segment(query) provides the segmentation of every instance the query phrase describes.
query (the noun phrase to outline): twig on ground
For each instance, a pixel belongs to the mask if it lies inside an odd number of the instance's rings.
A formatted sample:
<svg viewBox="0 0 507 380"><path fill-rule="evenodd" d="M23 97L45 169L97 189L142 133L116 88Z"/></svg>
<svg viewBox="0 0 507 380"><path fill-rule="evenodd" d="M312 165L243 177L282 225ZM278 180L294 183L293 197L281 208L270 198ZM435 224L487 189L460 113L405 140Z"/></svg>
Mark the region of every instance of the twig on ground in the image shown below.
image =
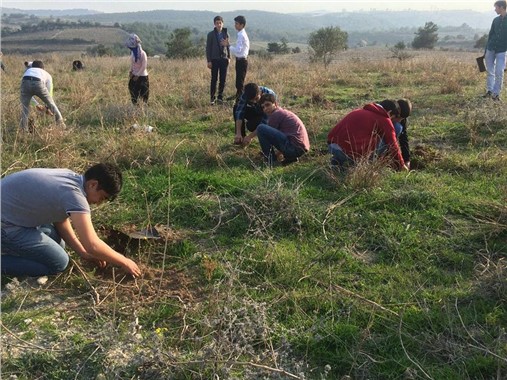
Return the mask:
<svg viewBox="0 0 507 380"><path fill-rule="evenodd" d="M325 226L329 217L330 217L332 211L337 207L341 206L356 195L357 192L354 192L347 197L333 204L327 208L327 212L325 217L321 224L322 224L322 228L325 240L328 240L326 231Z"/></svg>
<svg viewBox="0 0 507 380"><path fill-rule="evenodd" d="M463 328L469 337L469 338L473 340L477 345L469 343L467 344L471 347L478 349L495 357L507 363L507 358L501 356L491 351L487 348L485 347L473 337L466 327L459 311L459 309L457 303L457 299L455 299L455 308L460 321Z"/></svg>
<svg viewBox="0 0 507 380"><path fill-rule="evenodd" d="M26 292L25 297L24 295L23 299L20 304L14 315L16 315L21 309L24 303L30 292Z"/></svg>
<svg viewBox="0 0 507 380"><path fill-rule="evenodd" d="M187 139L183 139L175 146L168 160L167 165L168 169L167 178L167 187L168 191L167 196L168 200L167 205L167 217L166 224L168 228L170 225L171 218L170 210L172 199L172 195L171 191L172 187L171 178L172 173L171 172L171 168L174 161L174 157L177 150ZM166 266L166 259L167 253L169 246L169 240L167 234L165 234L164 248L162 262L162 270L159 284L158 293L160 294L162 287L163 280Z"/></svg>
<svg viewBox="0 0 507 380"><path fill-rule="evenodd" d="M399 338L401 346L405 354L409 361L413 363L428 379L433 379L422 367L420 364L410 357L404 345L402 337L402 330L401 332L403 321L402 323L403 319L401 316L400 319L398 333Z"/></svg>
<svg viewBox="0 0 507 380"><path fill-rule="evenodd" d="M276 373L281 374L289 378L301 380L301 377L286 371L282 369L275 368L265 365L249 362L231 361L217 360L212 363L225 364L245 366L250 366L266 370L267 371ZM183 365L198 364L202 364L209 363L209 360L200 360L198 361L176 362L167 362L167 364L171 366L176 367Z"/></svg>
<svg viewBox="0 0 507 380"><path fill-rule="evenodd" d="M88 284L91 290L93 291L95 298L93 298L94 302L94 306L95 306L99 303L100 299L100 295L99 294L89 280L87 275L86 274L77 262L72 258L70 258L70 259L73 264L78 270Z"/></svg>
<svg viewBox="0 0 507 380"><path fill-rule="evenodd" d="M78 377L81 371L84 367L86 363L100 348L100 346L97 346L95 350L86 358L77 372L74 379L78 379Z"/></svg>
<svg viewBox="0 0 507 380"><path fill-rule="evenodd" d="M13 332L6 327L0 319L0 327L4 330L10 335L17 340L27 345L27 346L41 350L47 351L51 351L64 352L69 350L56 349L51 348L45 348L41 346L31 343L20 338ZM4 350L6 344L4 340L1 346L4 346Z"/></svg>
<svg viewBox="0 0 507 380"><path fill-rule="evenodd" d="M387 312L398 317L400 317L398 313L383 306L358 294L343 287L335 284L329 284L329 286L336 290L340 292L358 299L375 307L376 308ZM325 286L327 285L315 279L310 278L310 280L314 281L316 283L321 286ZM305 277L309 278L309 276Z"/></svg>

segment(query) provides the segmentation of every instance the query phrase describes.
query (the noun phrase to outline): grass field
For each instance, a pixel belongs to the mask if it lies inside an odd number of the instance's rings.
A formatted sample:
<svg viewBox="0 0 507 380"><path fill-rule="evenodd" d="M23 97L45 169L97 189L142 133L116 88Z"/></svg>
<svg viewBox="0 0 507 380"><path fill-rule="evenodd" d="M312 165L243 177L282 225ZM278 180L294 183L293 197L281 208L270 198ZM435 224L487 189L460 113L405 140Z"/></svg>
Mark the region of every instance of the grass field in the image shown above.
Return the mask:
<svg viewBox="0 0 507 380"><path fill-rule="evenodd" d="M35 379L503 379L507 377L507 155L507 111L505 104L481 99L486 78L475 69L475 53L420 52L404 62L391 59L388 51L360 49L345 53L327 68L298 59L250 60L247 79L274 89L282 105L299 115L308 129L313 150L297 164L270 169L263 166L257 141L243 149L233 145L232 105L208 106L209 73L203 60L177 61L149 60L151 94L149 107L140 110L130 105L127 87L128 58L87 58L84 72L71 72L71 55L50 55L42 57L55 83L55 98L69 129L58 130L51 119L34 113L35 134L17 132L20 109L18 88L26 56L4 56L7 70L1 77L2 176L29 167L66 167L80 172L93 163L111 160L124 170L125 186L117 201L93 209L94 225L106 241L141 265L144 276L132 281L116 267L100 271L84 266L75 255L67 271L40 285L35 280L5 281L2 287L2 378ZM411 98L414 108L409 127L414 170L403 174L368 162L343 175L329 170L325 136L342 116L367 102L398 97ZM129 239L128 233L153 227L161 237L157 240ZM134 123L154 126L153 134L131 130ZM234 69L230 69L226 95L234 94Z"/></svg>

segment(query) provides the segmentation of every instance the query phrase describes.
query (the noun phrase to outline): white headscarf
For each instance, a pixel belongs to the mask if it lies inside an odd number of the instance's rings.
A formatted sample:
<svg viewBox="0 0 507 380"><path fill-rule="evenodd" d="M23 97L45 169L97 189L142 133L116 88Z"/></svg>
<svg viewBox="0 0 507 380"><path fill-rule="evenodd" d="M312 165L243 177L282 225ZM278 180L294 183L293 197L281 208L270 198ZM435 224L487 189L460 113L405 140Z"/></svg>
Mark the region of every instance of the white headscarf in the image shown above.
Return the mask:
<svg viewBox="0 0 507 380"><path fill-rule="evenodd" d="M135 34L133 33L129 35L125 44L131 51L134 57L134 61L137 62L139 58L140 54L140 49L141 41L139 37Z"/></svg>
<svg viewBox="0 0 507 380"><path fill-rule="evenodd" d="M136 34L132 33L133 34L129 34L125 44L127 48L133 49L137 47L141 44L141 40L140 39Z"/></svg>

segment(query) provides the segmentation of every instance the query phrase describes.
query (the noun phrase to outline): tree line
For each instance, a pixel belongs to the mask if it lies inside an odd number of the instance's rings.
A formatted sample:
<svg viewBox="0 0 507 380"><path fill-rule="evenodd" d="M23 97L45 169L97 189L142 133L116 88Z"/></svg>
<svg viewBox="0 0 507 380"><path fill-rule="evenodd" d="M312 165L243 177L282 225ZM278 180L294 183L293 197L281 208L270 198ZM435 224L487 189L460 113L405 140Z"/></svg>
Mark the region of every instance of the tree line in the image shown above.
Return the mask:
<svg viewBox="0 0 507 380"><path fill-rule="evenodd" d="M137 22L123 25L116 23L110 27L120 28L127 33L133 32L142 37L144 50L150 55L164 55L170 59L176 59L197 57L204 55L205 37L199 29L186 27L171 30L167 24L150 24ZM348 49L348 33L341 30L339 26L323 27L309 34L308 41L310 59L315 62L319 61L327 65L332 61L334 55L341 51ZM2 28L2 35L6 36L18 33L34 33L69 28L87 28L108 27L97 22L83 21L69 21L49 18L36 22L29 22L21 24L17 30L7 26ZM416 31L411 47L415 49L433 49L438 41L438 26L430 21ZM283 37L277 42L268 42L266 50L259 52L252 51L252 54L262 54L266 55L298 53L302 50L298 47L290 49L288 38ZM121 55L126 53L123 44L112 43L108 46L100 44L88 49L88 54L101 56L108 55ZM408 45L400 41L393 47L397 58L404 57L403 51ZM487 34L477 39L474 47L481 48L485 45Z"/></svg>

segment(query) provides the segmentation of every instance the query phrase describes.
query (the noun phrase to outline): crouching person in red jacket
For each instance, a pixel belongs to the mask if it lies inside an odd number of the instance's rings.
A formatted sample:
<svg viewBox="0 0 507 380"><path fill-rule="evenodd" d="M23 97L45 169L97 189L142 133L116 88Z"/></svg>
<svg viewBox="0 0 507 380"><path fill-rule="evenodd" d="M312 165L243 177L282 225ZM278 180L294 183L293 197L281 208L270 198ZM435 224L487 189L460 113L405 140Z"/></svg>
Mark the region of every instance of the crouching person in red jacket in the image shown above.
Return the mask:
<svg viewBox="0 0 507 380"><path fill-rule="evenodd" d="M393 162L399 170L409 170L405 164L397 141L395 130L392 120L400 115L400 108L396 101L390 100L383 100L383 102L366 104L363 108L354 110L345 116L328 134L328 140L329 150L332 155L331 161L331 165L338 166L342 168L352 165L360 159L375 159L378 145L383 141L387 146L386 156L392 158Z"/></svg>

